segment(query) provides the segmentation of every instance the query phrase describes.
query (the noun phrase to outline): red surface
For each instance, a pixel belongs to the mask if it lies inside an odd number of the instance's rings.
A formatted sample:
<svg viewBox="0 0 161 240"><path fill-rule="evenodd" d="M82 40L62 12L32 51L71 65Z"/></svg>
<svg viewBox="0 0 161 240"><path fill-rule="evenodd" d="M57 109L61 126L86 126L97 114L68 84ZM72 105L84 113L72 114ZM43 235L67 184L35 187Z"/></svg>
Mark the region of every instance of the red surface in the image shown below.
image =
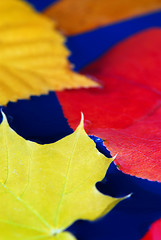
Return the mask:
<svg viewBox="0 0 161 240"><path fill-rule="evenodd" d="M91 76L102 84L102 88L94 89L69 90L57 93L58 98L62 106L65 115L71 127L75 128L78 124L80 120L80 112L82 111L85 116L85 125L87 133L95 135L106 140L105 144L114 156L117 153L119 153L115 161L119 168L126 173L151 180L161 181L161 90L161 29L153 29L138 34L130 38L119 44L108 52L105 55L83 70L83 73Z"/></svg>
<svg viewBox="0 0 161 240"><path fill-rule="evenodd" d="M161 219L159 220L154 223L153 223L151 227L147 233L142 239L143 240L160 240L161 238Z"/></svg>

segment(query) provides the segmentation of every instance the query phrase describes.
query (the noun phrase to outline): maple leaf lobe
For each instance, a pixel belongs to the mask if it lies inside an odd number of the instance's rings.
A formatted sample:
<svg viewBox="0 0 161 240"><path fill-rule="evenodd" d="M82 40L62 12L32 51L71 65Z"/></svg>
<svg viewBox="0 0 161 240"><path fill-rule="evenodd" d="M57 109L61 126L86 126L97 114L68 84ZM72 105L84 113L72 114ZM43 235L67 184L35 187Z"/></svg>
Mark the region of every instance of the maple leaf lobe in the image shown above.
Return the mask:
<svg viewBox="0 0 161 240"><path fill-rule="evenodd" d="M78 219L94 220L104 215L108 212L120 201L126 198L115 198L104 195L97 190L95 186L96 182L103 179L110 164L113 159L107 158L97 150L94 142L89 138L84 129L83 116L80 123L75 132L60 140L54 143L42 145L26 140L21 137L9 127L7 120L3 113L3 120L0 126L0 167L1 165L0 200L1 207L0 210L0 223L1 237L7 240L12 239L18 240L21 239L28 239L31 237L43 237L47 240L49 238L65 240L75 240L74 236L65 231L70 225Z"/></svg>

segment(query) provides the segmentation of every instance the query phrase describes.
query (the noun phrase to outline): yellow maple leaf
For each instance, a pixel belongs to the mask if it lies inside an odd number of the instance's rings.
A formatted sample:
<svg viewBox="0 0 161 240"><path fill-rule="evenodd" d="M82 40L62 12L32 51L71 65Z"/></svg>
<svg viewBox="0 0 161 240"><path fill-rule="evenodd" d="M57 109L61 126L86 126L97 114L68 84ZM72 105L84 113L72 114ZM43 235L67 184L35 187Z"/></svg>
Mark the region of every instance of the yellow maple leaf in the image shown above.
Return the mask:
<svg viewBox="0 0 161 240"><path fill-rule="evenodd" d="M41 145L24 139L14 132L9 126L4 113L3 116L3 121L0 126L0 207L0 238L4 240L22 240L42 239L72 240L76 239L73 235L65 231L70 225L78 219L83 219L94 220L104 215L112 209L118 202L125 198L114 198L103 194L98 191L95 186L96 182L100 181L104 178L106 171L113 159L107 158L97 150L95 144L84 131L83 122L83 118L75 132L57 142L51 144Z"/></svg>
<svg viewBox="0 0 161 240"><path fill-rule="evenodd" d="M19 0L6 0L4 1L0 1L0 104L2 105L6 104L9 100L14 101L20 98L27 98L32 95L39 95L44 93L48 93L49 90L58 90L83 87L99 86L98 84L84 76L73 72L67 58L69 56L69 52L64 45L65 38L56 30L56 27L54 22L41 14L37 13L31 6L24 2Z"/></svg>

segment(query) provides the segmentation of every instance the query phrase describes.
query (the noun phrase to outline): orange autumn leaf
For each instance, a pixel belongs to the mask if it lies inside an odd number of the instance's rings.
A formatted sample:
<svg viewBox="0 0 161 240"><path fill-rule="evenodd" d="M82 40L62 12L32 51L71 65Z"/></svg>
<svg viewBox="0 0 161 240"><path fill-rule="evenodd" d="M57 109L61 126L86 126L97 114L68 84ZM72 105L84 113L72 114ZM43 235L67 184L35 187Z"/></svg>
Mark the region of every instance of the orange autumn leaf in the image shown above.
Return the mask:
<svg viewBox="0 0 161 240"><path fill-rule="evenodd" d="M93 29L97 27L105 25L113 22L122 20L131 17L153 11L161 8L161 0L119 0L121 1L115 0L111 1L107 0L99 0L101 1L93 0L61 0L56 3L52 5L47 9L45 10L45 14L54 19L58 21L59 26L66 34L71 35L76 34Z"/></svg>
<svg viewBox="0 0 161 240"><path fill-rule="evenodd" d="M91 80L81 75L75 73L71 70L71 66L67 59L69 52L64 45L65 38L57 31L54 22L41 14L37 13L29 4L19 0L7 0L5 1L0 1L0 104L4 105L9 101L15 101L20 98L28 98L32 95L38 95L46 93L50 90L58 90L83 87L96 86L96 84Z"/></svg>

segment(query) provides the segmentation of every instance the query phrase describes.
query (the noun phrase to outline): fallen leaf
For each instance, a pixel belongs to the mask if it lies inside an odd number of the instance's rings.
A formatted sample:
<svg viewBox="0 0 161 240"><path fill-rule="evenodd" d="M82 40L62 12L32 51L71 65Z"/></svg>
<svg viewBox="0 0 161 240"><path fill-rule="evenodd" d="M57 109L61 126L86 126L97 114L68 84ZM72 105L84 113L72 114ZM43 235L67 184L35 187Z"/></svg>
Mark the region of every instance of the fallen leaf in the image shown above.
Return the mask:
<svg viewBox="0 0 161 240"><path fill-rule="evenodd" d="M161 219L158 220L152 224L152 225L147 233L142 239L143 240L160 240L161 234Z"/></svg>
<svg viewBox="0 0 161 240"><path fill-rule="evenodd" d="M115 161L120 170L126 173L140 177L156 181L161 181L161 119L161 38L161 29L153 29L137 34L114 47L101 58L83 70L83 73L91 76L99 81L103 87L98 89L70 90L57 93L58 98L62 106L65 115L71 127L75 127L78 120L80 111L84 112L86 120L85 125L88 134L95 135L105 140L106 147L111 151L112 155L119 153Z"/></svg>
<svg viewBox="0 0 161 240"><path fill-rule="evenodd" d="M58 21L58 25L62 31L68 35L78 34L102 26L131 17L142 14L143 14L161 9L161 4L160 0L134 0L136 1L130 0L115 0L111 1L103 0L99 1L89 0L60 0L55 3L47 8L44 12L46 15Z"/></svg>
<svg viewBox="0 0 161 240"><path fill-rule="evenodd" d="M24 139L15 133L9 126L4 113L3 115L3 121L0 126L0 164L1 168L0 177L0 224L1 238L6 240L15 239L13 240L24 239L47 239L73 240L76 238L69 233L65 231L70 225L78 219L83 219L94 220L104 215L112 209L118 202L125 198L114 198L103 194L98 191L95 186L96 182L100 181L104 178L106 171L113 159L107 158L97 150L95 144L84 131L83 122L83 118L75 132L57 142L51 144L41 145Z"/></svg>
<svg viewBox="0 0 161 240"><path fill-rule="evenodd" d="M75 73L70 69L71 67L67 59L69 52L64 45L65 38L57 31L54 22L41 14L32 9L30 5L22 1L15 0L0 1L0 81L0 104L3 105L10 101L15 101L20 98L28 98L32 95L38 95L49 92L49 90L61 90L65 88L74 88L96 86L96 84L91 80L81 75Z"/></svg>

